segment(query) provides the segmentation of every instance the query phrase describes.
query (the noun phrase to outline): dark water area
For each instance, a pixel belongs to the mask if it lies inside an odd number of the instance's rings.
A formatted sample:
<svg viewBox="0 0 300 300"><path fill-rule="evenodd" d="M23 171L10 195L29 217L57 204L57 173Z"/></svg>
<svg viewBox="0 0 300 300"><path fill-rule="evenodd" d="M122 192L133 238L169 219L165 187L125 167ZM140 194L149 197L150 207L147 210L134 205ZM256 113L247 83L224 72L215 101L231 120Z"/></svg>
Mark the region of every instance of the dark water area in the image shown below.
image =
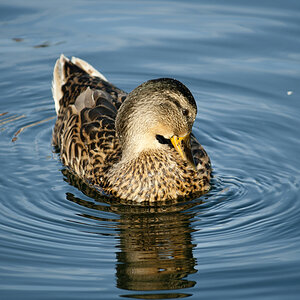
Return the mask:
<svg viewBox="0 0 300 300"><path fill-rule="evenodd" d="M203 299L300 299L300 198L299 193L300 171L300 2L291 0L263 1L64 1L12 1L0 1L0 288L0 299L121 299L172 299L176 298ZM197 199L178 205L151 208L116 204L100 196L65 171L51 144L55 113L51 92L52 73L55 61L61 53L82 58L99 70L117 86L128 92L145 80L161 77L173 77L187 85L197 100L198 114L193 131L210 156L214 171L211 192Z"/></svg>

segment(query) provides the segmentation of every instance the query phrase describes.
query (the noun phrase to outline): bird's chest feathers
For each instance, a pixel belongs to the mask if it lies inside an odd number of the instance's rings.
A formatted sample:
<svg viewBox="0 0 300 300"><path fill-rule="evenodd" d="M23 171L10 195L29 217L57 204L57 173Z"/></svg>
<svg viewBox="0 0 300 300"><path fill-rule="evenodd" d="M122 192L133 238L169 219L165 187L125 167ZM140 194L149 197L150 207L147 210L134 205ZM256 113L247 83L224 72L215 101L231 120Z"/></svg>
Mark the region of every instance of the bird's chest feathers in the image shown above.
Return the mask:
<svg viewBox="0 0 300 300"><path fill-rule="evenodd" d="M153 156L145 156L124 164L120 163L112 168L108 173L105 181L110 193L116 196L137 201L140 199L147 199L150 201L157 199L167 199L176 198L182 194L186 187L186 181L183 175L182 169L178 168L178 164L176 162L162 156L157 157Z"/></svg>

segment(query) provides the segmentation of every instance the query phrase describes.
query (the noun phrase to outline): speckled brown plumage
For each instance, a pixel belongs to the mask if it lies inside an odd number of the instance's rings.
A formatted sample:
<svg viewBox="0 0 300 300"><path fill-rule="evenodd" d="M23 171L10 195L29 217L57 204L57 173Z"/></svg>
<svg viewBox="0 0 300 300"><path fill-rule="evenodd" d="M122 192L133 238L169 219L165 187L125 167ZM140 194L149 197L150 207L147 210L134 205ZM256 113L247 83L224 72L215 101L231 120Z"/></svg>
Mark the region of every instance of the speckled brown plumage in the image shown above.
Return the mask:
<svg viewBox="0 0 300 300"><path fill-rule="evenodd" d="M109 195L130 201L140 202L145 201L153 202L171 200L204 192L208 190L211 171L210 160L204 149L190 132L196 115L196 104L191 94L186 87L176 80L168 79L153 80L141 85L128 95L108 82L104 77L85 62L75 58L70 61L62 55L54 68L53 95L56 103L57 119L53 133L53 144L60 152L62 163L91 185L99 188ZM183 154L175 150L169 138L184 135L189 137L187 144L179 144L179 148L183 150ZM193 158L183 155L191 151Z"/></svg>

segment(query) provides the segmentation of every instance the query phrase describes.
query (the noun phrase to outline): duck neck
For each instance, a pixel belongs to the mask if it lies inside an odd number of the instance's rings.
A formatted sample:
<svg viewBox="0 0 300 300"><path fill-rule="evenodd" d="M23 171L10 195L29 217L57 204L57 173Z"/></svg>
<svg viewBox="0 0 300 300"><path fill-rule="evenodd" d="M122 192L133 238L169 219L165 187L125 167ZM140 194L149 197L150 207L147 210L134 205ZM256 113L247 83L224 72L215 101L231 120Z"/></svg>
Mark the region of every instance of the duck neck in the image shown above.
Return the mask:
<svg viewBox="0 0 300 300"><path fill-rule="evenodd" d="M151 152L156 150L160 150L161 146L154 136L150 135L135 135L133 139L131 137L129 142L124 141L122 145L122 156L121 160L122 162L126 162L139 158L140 155L144 153Z"/></svg>

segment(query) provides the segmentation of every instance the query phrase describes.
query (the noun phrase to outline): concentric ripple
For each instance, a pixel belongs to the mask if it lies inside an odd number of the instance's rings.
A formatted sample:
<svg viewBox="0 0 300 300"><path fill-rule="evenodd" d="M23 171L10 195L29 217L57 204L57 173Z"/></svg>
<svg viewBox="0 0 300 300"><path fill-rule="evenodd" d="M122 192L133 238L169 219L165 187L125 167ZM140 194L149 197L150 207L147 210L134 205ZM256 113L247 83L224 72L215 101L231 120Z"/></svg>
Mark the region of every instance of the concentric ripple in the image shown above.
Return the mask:
<svg viewBox="0 0 300 300"><path fill-rule="evenodd" d="M2 34L0 52L0 164L1 168L0 185L0 299L119 299L123 297L138 299L172 299L176 298L205 299L298 299L300 292L300 230L299 99L299 5L294 1L254 1L246 3L230 0L221 4L216 1L157 1L144 3L135 1L74 1L66 6L57 1L13 1L6 5L0 4ZM108 200L71 175L65 170L51 145L51 137L55 114L51 93L51 79L54 62L61 52L86 59L120 88L129 91L145 80L161 77L176 77L190 88L198 103L198 113L193 132L209 154L214 169L211 190L200 198L172 205L148 207L127 205Z"/></svg>
<svg viewBox="0 0 300 300"><path fill-rule="evenodd" d="M262 139L256 138L243 116L245 112L255 118L256 112L242 102L235 104L240 108L241 128L229 128L225 113L222 119L224 127L220 127L221 135L210 134L215 122L215 115L220 116L229 99L223 96L218 99L214 96L215 104L214 113L204 109L204 119L196 120L195 133L210 154L214 169L211 192L198 199L177 205L150 208L129 206L110 202L72 175L68 175L61 164L58 155L54 153L50 144L53 122L50 118L53 112L44 104L37 113L32 113L30 123L26 118L14 119L4 130L6 141L11 149L6 165L11 171L2 180L5 197L1 203L1 221L2 243L1 258L8 262L2 266L2 270L10 279L10 284L1 284L7 290L18 289L38 283L42 290L50 290L53 283L61 280L64 284L64 292L75 285L81 293L89 286L95 286L95 281L107 280L107 276L115 278L118 288L128 290L142 290L145 294L123 294L127 297L186 297L190 294L169 292L162 295L154 291L194 288L193 274L198 273L208 279L214 272L228 272L229 268L236 268L242 266L246 271L259 261L260 266L268 266L275 259L283 259L282 253L294 255L295 250L290 241L298 241L298 235L292 228L299 226L299 213L297 171L294 166L283 163L278 170L278 162L270 159L269 150L262 145L268 137L268 131ZM206 93L198 93L200 107L206 105L212 96ZM14 142L11 141L12 133L25 126ZM226 278L216 280L216 288L226 285ZM251 148L247 151L245 140L252 139ZM11 267L11 260L19 261L18 267ZM21 284L20 280L25 277L31 278ZM272 279L271 273L264 276ZM249 277L250 282L257 282ZM100 292L101 288L92 291Z"/></svg>

